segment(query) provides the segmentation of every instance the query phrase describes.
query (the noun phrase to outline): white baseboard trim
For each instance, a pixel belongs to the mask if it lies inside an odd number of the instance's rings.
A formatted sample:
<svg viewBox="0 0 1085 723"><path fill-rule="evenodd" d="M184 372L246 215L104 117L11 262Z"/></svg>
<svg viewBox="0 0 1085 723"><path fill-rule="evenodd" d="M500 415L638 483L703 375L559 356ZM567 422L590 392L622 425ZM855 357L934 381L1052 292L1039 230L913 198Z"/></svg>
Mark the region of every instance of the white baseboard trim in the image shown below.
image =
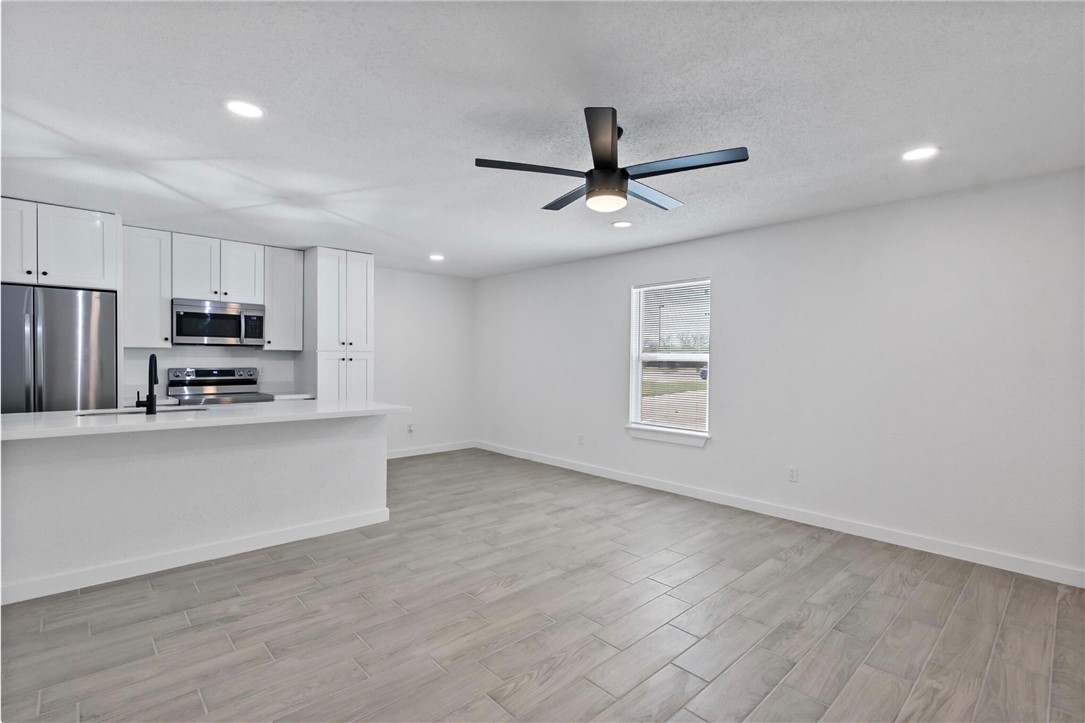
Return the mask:
<svg viewBox="0 0 1085 723"><path fill-rule="evenodd" d="M167 570L172 568L251 551L280 544L343 531L387 521L389 517L389 509L384 507L357 514L221 541L205 545L162 553L40 578L17 581L3 580L0 595L3 604L7 604Z"/></svg>
<svg viewBox="0 0 1085 723"><path fill-rule="evenodd" d="M806 510L649 477L571 460L485 442L478 442L476 446L481 449L624 482L826 528L1016 572L1079 587L1085 587L1085 571L1036 559L899 530Z"/></svg>
<svg viewBox="0 0 1085 723"><path fill-rule="evenodd" d="M463 441L457 442L393 450L389 450L387 455L388 459L392 459L437 453L475 448L478 445L473 441Z"/></svg>

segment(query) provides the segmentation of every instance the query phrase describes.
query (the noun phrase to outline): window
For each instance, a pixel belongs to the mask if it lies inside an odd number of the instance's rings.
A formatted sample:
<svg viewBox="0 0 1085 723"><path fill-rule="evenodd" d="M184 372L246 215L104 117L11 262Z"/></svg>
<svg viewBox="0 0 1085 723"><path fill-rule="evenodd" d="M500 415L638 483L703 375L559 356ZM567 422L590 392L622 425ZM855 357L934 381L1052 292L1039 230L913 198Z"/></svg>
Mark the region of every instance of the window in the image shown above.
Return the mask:
<svg viewBox="0 0 1085 723"><path fill-rule="evenodd" d="M708 400L711 287L709 279L636 287L632 291L632 320L630 418L630 429L671 433L702 439L696 444L703 444L708 432ZM664 437L634 434L660 440Z"/></svg>

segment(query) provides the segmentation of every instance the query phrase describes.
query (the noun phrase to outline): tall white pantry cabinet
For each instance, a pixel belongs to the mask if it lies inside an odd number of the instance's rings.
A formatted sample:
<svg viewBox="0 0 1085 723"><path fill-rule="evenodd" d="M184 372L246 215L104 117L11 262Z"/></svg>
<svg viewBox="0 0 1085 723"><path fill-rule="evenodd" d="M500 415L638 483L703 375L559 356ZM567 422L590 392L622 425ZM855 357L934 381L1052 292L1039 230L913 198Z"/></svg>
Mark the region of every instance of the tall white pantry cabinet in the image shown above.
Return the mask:
<svg viewBox="0 0 1085 723"><path fill-rule="evenodd" d="M318 247L305 251L305 296L304 351L299 362L299 387L316 394L320 399L371 400L373 391L373 315L374 273L373 258L370 254Z"/></svg>

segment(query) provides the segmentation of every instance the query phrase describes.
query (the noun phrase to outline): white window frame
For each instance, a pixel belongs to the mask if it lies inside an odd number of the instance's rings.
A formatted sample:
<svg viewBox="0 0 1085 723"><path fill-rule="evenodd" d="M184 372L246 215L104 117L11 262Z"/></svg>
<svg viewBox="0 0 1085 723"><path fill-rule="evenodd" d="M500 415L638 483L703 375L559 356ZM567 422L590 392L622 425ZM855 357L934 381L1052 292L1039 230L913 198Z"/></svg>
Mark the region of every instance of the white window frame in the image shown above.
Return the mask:
<svg viewBox="0 0 1085 723"><path fill-rule="evenodd" d="M708 430L700 431L641 422L642 361L700 361L709 366L710 353L669 354L641 353L641 325L642 295L645 290L699 285L707 283L711 286L711 278L699 278L679 281L647 284L631 287L629 418L626 428L631 437L698 447L703 447L711 436ZM709 406L711 382L709 377L706 392L706 429L710 418Z"/></svg>

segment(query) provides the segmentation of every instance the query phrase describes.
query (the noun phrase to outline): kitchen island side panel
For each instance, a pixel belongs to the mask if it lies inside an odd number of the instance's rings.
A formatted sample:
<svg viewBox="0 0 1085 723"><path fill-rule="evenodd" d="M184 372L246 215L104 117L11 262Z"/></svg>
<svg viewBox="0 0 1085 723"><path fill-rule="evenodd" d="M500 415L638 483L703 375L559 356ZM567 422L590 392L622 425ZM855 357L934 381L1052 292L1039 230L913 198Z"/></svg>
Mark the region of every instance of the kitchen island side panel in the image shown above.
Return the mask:
<svg viewBox="0 0 1085 723"><path fill-rule="evenodd" d="M386 416L378 415L263 424L197 428L136 434L114 434L2 442L2 578L4 603L66 591L388 520L386 489Z"/></svg>

